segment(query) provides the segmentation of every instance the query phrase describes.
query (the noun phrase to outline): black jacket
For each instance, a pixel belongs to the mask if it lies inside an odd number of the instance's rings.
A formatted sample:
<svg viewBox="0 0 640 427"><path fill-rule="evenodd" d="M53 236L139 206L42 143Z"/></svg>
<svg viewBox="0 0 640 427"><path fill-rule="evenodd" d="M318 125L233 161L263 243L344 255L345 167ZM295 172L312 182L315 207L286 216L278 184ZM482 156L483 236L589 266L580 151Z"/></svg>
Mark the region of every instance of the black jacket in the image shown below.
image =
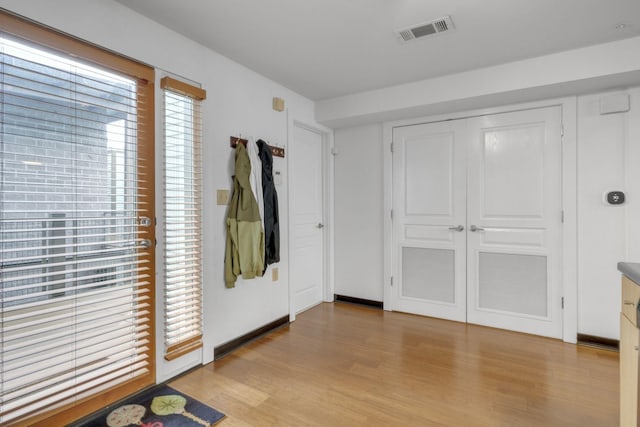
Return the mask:
<svg viewBox="0 0 640 427"><path fill-rule="evenodd" d="M264 222L265 244L265 271L267 265L280 262L279 248L280 244L279 225L278 200L272 174L273 164L273 159L270 147L265 141L259 139L256 143L259 149L259 155L262 165L262 183L264 206Z"/></svg>

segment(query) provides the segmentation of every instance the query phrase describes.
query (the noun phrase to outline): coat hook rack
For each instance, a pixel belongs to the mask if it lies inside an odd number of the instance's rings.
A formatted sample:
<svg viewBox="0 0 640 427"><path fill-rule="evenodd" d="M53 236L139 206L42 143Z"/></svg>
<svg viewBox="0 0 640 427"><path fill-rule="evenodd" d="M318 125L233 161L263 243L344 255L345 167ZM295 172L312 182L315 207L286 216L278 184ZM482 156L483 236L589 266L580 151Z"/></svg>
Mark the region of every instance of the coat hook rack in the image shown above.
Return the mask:
<svg viewBox="0 0 640 427"><path fill-rule="evenodd" d="M235 148L239 142L240 143L243 144L246 148L248 141L249 140L238 137L231 136L230 139L230 146L231 148Z"/></svg>
<svg viewBox="0 0 640 427"><path fill-rule="evenodd" d="M248 141L249 140L238 137L232 136L230 138L230 147L234 149L237 145L239 143L243 144L246 148ZM272 156L284 158L285 156L285 149L282 147L278 147L271 145L268 146L271 148Z"/></svg>

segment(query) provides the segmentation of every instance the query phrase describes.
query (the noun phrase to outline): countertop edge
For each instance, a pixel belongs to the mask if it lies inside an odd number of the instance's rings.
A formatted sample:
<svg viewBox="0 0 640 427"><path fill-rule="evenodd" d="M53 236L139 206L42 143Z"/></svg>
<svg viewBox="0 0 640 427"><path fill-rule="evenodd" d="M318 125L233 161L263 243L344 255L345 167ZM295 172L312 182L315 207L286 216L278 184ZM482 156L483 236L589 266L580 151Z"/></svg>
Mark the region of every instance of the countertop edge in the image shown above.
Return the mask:
<svg viewBox="0 0 640 427"><path fill-rule="evenodd" d="M640 286L640 263L620 262L617 265L619 271L622 273L634 282Z"/></svg>

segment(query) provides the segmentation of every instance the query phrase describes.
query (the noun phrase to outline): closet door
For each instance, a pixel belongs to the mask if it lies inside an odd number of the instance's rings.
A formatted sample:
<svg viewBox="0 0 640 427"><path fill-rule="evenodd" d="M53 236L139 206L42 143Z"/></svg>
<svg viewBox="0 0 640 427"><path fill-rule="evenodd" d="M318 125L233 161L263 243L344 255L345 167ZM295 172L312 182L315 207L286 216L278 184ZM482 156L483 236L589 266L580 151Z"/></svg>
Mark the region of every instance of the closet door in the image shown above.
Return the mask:
<svg viewBox="0 0 640 427"><path fill-rule="evenodd" d="M467 214L468 218L468 311L467 316L468 322L557 338L562 338L561 284L561 112L559 106L473 118L468 120L469 141L468 198Z"/></svg>
<svg viewBox="0 0 640 427"><path fill-rule="evenodd" d="M465 322L466 316L466 276L465 231L466 203L465 121L449 121L437 123L395 128L393 132L394 258L394 287L392 293L391 309L395 310Z"/></svg>

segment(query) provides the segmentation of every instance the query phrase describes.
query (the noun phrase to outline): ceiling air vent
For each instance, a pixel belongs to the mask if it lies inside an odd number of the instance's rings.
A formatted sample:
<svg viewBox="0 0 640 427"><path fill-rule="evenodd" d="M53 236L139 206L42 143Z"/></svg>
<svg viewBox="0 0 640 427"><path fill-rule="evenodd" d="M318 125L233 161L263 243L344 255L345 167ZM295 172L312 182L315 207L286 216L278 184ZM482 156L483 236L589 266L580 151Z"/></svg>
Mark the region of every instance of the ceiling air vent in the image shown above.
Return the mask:
<svg viewBox="0 0 640 427"><path fill-rule="evenodd" d="M396 33L402 42L407 42L420 38L453 30L454 28L450 15L430 21L418 24L402 29L396 30Z"/></svg>

